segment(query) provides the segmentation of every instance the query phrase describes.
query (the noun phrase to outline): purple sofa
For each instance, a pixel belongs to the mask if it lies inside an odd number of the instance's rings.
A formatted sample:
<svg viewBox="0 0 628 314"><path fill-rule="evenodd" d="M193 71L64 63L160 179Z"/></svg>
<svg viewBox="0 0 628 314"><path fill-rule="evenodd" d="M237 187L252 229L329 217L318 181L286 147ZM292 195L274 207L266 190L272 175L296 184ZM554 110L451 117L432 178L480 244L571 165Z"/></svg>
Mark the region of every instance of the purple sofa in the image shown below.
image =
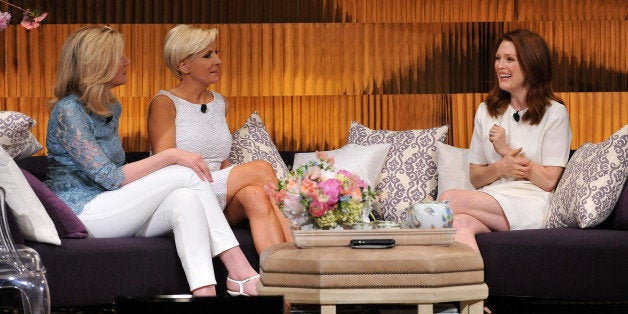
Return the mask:
<svg viewBox="0 0 628 314"><path fill-rule="evenodd" d="M513 303L513 299L571 302L614 303L628 304L628 274L625 270L628 257L628 190L627 183L611 216L601 225L593 229L550 229L498 232L478 235L477 239L485 265L485 281L489 288L489 301ZM39 252L46 267L53 307L63 307L111 304L116 296L127 295L131 296L161 294L188 293L187 283L176 253L172 237L165 236L154 238L93 239L62 239L62 246L30 242L25 243ZM258 268L258 259L248 226L240 226L233 229L243 250L254 267ZM20 166L40 178L46 178L46 157L30 157L17 162ZM219 279L218 292L225 293L224 281L226 272L220 260L214 260ZM294 152L280 152L287 165L292 163ZM126 160L131 161L145 157L147 153L129 153ZM24 244L17 228L13 228L17 241Z"/></svg>

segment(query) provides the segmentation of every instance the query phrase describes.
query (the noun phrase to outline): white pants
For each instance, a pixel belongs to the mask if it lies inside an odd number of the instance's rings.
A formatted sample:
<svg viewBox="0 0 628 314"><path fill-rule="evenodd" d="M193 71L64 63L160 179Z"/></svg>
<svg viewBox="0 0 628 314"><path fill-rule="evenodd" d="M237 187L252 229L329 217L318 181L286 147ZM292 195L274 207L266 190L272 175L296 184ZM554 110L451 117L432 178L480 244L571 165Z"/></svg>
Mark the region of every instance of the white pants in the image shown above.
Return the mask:
<svg viewBox="0 0 628 314"><path fill-rule="evenodd" d="M104 192L85 205L79 217L88 230L90 237L103 238L129 237L134 236L147 237L158 236L173 231L177 250L191 290L216 283L212 261L213 257L228 249L239 245L220 207L209 182L201 180L196 173L187 167L172 165L159 170L124 186L117 190Z"/></svg>

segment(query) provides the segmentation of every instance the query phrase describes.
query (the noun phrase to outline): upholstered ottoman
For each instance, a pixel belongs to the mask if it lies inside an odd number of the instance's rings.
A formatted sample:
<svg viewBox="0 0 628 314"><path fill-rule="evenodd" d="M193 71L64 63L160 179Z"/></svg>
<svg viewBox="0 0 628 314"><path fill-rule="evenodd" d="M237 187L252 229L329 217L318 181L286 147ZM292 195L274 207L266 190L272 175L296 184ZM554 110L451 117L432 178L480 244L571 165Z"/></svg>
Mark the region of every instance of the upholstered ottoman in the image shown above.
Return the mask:
<svg viewBox="0 0 628 314"><path fill-rule="evenodd" d="M488 287L484 284L483 261L480 255L469 247L457 242L447 246L428 245L424 246L397 246L386 249L354 249L347 247L326 247L298 248L292 243L284 243L269 248L260 255L261 280L257 291L262 295L284 295L284 300L292 304L321 304L321 314L335 314L337 304L416 304L420 314L433 313L433 304L444 302L460 302L461 313L474 314L483 312L483 301L488 295Z"/></svg>

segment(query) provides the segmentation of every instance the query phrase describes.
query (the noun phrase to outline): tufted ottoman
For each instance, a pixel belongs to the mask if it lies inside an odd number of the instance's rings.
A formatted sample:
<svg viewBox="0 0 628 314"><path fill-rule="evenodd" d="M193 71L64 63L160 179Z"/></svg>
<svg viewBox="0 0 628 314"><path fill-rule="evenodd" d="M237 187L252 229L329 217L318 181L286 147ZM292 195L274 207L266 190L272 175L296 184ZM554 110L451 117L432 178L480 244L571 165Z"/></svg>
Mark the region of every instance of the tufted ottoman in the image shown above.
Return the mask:
<svg viewBox="0 0 628 314"><path fill-rule="evenodd" d="M387 249L354 249L347 247L324 247L298 248L292 243L283 243L266 249L260 256L260 267L261 279L258 289L259 295L283 295L285 300L292 304L321 304L321 314L335 314L337 304L417 304L419 314L433 313L433 303L460 301L461 313L474 314L483 312L483 301L488 295L488 288L483 282L483 261L480 254L463 244L455 242L448 246L397 246Z"/></svg>

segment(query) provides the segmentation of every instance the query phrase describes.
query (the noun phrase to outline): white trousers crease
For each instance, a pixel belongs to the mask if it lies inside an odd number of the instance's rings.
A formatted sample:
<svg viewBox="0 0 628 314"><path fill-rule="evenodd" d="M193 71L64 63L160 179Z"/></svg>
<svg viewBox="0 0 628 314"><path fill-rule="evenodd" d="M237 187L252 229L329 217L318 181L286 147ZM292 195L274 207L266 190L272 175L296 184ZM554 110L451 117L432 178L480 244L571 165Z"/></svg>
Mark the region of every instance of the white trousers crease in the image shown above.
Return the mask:
<svg viewBox="0 0 628 314"><path fill-rule="evenodd" d="M178 255L183 267L191 290L208 285L217 284L211 259L228 249L239 245L225 217L209 182L201 180L196 173L187 167L172 165L159 170L126 185L117 190L104 192L85 205L79 217L89 231L89 236L98 238L141 237L149 237L158 236L173 232Z"/></svg>

